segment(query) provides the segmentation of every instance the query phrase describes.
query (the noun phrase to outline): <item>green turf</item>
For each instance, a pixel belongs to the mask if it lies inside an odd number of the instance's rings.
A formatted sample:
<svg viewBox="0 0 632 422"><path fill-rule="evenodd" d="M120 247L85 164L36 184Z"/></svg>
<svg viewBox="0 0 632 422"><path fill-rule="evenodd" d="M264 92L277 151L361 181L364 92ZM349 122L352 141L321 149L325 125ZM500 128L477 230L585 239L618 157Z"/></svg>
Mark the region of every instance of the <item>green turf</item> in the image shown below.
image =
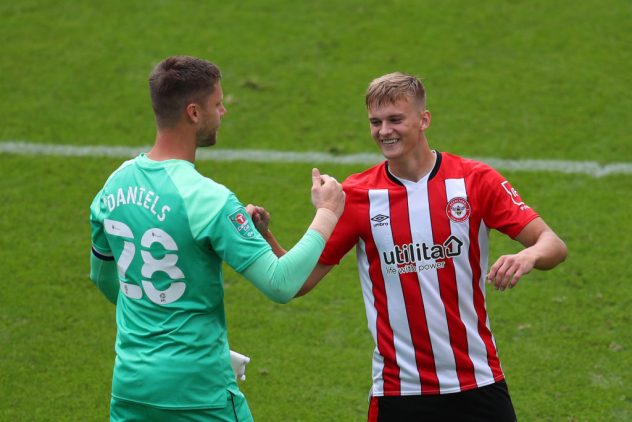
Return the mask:
<svg viewBox="0 0 632 422"><path fill-rule="evenodd" d="M0 138L84 144L146 144L154 131L145 80L153 65L169 54L195 54L214 60L223 68L229 113L225 123L225 141L234 148L282 148L290 142L293 149L353 152L370 150L366 140L366 117L362 107L364 90L371 78L395 70L409 71L424 77L429 93L428 105L436 118L430 134L442 148L471 155L533 158L596 159L603 161L632 161L632 149L622 141L629 138L632 97L626 91L631 82L632 6L621 0L542 1L457 1L427 2L383 1L295 2L287 0L251 1L220 5L190 1L23 1L0 5L0 33L4 56L0 64L3 120L12 123L0 126Z"/></svg>
<svg viewBox="0 0 632 422"><path fill-rule="evenodd" d="M25 1L0 3L0 34L3 56L0 60L0 139L78 145L149 145L155 134L145 81L153 65L169 54L195 54L217 62L222 69L228 111L220 133L220 147L335 152L373 152L362 97L372 77L397 69L417 74L425 79L434 121L428 134L433 147L465 155L516 158L595 160L603 163L632 162L630 71L632 63L632 8L627 1L456 1L428 2L382 1L294 2L287 0L230 2L154 1ZM632 421L632 289L629 282L632 178L614 176L598 179L587 176L506 172L525 200L569 243L569 260L553 272L536 272L526 277L515 290L501 293L488 289L490 319L520 421ZM0 284L0 421L89 421L107 419L115 328L114 310L88 281L89 238L88 207L95 193L120 160L97 158L26 157L0 154ZM252 357L243 387L257 421L358 421L365 420L372 348L352 253L311 295L284 306L274 304L229 269L226 275L226 304L231 347ZM202 162L198 169L234 190L242 201L263 204L273 213L272 229L286 247L298 240L312 215L309 203L310 165ZM492 259L518 246L496 234L492 242ZM341 179L362 167L323 165L321 169Z"/></svg>

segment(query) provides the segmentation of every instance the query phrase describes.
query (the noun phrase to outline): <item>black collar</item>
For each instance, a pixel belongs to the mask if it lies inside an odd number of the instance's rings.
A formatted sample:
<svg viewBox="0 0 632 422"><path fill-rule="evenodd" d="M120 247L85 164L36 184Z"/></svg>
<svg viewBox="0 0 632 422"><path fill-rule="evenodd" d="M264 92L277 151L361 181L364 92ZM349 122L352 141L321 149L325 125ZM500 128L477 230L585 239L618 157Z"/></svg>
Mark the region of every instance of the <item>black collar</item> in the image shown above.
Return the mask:
<svg viewBox="0 0 632 422"><path fill-rule="evenodd" d="M433 167L431 171L428 176L428 180L430 180L437 174L441 164L442 160L442 155L440 151L435 150L436 154L436 159ZM389 169L388 161L385 161L385 168L386 174L389 179L395 183L399 185L403 185L400 180L391 173Z"/></svg>

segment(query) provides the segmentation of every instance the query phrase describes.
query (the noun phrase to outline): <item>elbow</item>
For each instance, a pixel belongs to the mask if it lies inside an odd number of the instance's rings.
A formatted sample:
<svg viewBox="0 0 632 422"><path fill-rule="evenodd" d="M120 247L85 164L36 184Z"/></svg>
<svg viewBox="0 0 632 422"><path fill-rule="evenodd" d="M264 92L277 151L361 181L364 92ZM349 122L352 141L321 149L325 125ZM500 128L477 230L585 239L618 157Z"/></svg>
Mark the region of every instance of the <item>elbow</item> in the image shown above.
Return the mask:
<svg viewBox="0 0 632 422"><path fill-rule="evenodd" d="M565 243L561 239L557 238L557 243L554 248L549 254L549 258L545 261L540 269L545 270L549 270L554 268L565 261L568 255L568 249Z"/></svg>
<svg viewBox="0 0 632 422"><path fill-rule="evenodd" d="M269 296L267 297L274 302L278 304L286 304L290 302L293 298L295 296L285 294L281 292L275 292L277 293L267 295Z"/></svg>
<svg viewBox="0 0 632 422"><path fill-rule="evenodd" d="M556 265L561 263L565 261L568 255L568 249L566 243L558 236L554 234L554 238L553 238L555 242L556 254L557 260Z"/></svg>
<svg viewBox="0 0 632 422"><path fill-rule="evenodd" d="M555 268L558 265L565 261L568 255L568 249L566 243L558 236L553 231L549 231L546 236L541 237L543 238L542 246L544 247L543 252L545 256L543 257L545 262L543 262L544 270Z"/></svg>
<svg viewBox="0 0 632 422"><path fill-rule="evenodd" d="M560 256L559 263L561 263L565 261L568 256L568 248L566 244L560 238Z"/></svg>
<svg viewBox="0 0 632 422"><path fill-rule="evenodd" d="M270 289L264 292L267 298L274 302L280 305L284 305L289 302L293 299L296 292L282 289Z"/></svg>

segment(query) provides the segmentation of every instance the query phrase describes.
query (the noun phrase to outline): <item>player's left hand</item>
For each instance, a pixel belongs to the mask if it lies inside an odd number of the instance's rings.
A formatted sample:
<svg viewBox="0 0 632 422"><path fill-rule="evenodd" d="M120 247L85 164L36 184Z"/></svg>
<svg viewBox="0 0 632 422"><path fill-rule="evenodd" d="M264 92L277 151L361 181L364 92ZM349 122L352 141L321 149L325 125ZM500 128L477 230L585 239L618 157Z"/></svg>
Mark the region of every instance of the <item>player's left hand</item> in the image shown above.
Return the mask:
<svg viewBox="0 0 632 422"><path fill-rule="evenodd" d="M492 266L487 276L487 281L495 286L496 289L503 291L508 288L513 288L518 282L522 276L530 272L535 266L536 258L524 250L516 254L501 256Z"/></svg>
<svg viewBox="0 0 632 422"><path fill-rule="evenodd" d="M256 228L262 235L267 233L269 224L271 217L268 211L263 207L251 204L246 205L246 210L251 217Z"/></svg>

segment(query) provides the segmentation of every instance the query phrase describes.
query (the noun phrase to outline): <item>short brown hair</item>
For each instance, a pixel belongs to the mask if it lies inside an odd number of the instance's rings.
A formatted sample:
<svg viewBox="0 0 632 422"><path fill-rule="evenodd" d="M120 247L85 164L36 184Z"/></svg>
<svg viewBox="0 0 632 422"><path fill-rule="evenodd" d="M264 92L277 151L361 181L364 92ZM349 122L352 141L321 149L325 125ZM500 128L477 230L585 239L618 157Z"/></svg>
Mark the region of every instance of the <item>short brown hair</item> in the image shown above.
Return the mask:
<svg viewBox="0 0 632 422"><path fill-rule="evenodd" d="M149 85L152 104L158 127L169 127L178 122L182 113L188 104L192 102L200 102L213 93L217 82L221 80L221 72L217 66L207 61L189 56L173 56L165 59L154 68L149 77Z"/></svg>
<svg viewBox="0 0 632 422"><path fill-rule="evenodd" d="M366 93L365 101L367 108L372 108L381 106L387 104L392 104L402 99L411 98L415 100L422 109L425 109L426 103L425 89L421 81L414 76L400 72L396 72L387 74L375 79L370 83Z"/></svg>

